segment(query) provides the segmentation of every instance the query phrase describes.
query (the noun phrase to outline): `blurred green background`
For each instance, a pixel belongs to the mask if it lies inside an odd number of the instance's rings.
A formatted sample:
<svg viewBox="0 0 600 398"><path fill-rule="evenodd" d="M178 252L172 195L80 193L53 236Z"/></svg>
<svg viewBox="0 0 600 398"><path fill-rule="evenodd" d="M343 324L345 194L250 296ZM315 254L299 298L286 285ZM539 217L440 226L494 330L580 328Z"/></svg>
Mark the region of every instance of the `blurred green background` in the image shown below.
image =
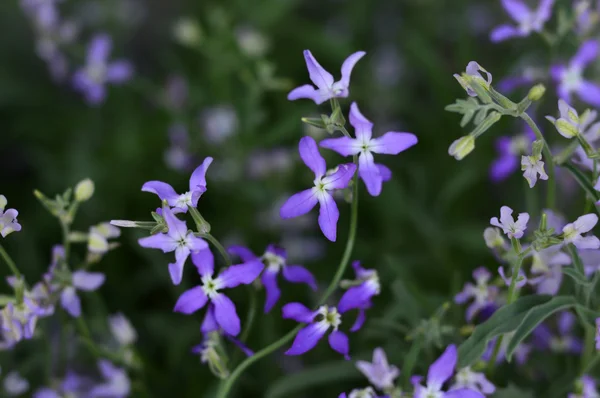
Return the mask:
<svg viewBox="0 0 600 398"><path fill-rule="evenodd" d="M469 131L459 126L460 116L443 111L445 106L466 95L452 76L474 58L498 79L509 75L516 65L532 60L544 67L559 55L538 36L492 46L487 37L491 27L509 21L498 2L462 0L343 1L339 0L108 1L66 0L59 5L61 13L79 23L79 36L67 49L70 71L82 64L87 41L97 32L108 32L114 39L113 57L132 60L136 76L127 84L112 87L104 104L91 108L67 81L55 82L35 52L35 31L15 0L0 4L0 55L0 191L19 212L23 231L2 241L30 281L35 282L50 262L50 247L60 241L60 227L31 194L34 188L53 196L89 176L96 184L96 195L81 208L74 229L85 230L92 224L113 219L150 220L150 211L159 205L156 196L139 191L145 180L169 181L177 190L186 189L190 170L174 169L166 159L185 159L170 142L169 129L178 123L187 127L191 170L207 155L216 158L207 175L208 189L198 208L211 224L213 234L225 243L244 243L260 254L269 242L284 244L290 252L290 262L305 264L325 287L335 271L346 240L350 207L342 202L337 244L328 243L318 230L315 211L301 220L279 221L277 214L283 199L311 183L313 177L297 157L297 142L304 134L327 135L304 127L299 118L328 112L327 103L318 108L308 100L286 101L287 90L309 82L301 50L310 49L322 65L337 77L341 63L353 51L364 50L368 53L353 70L350 99L340 101L345 111L356 100L366 116L375 122L375 135L391 130L414 132L420 143L397 157L379 157L379 161L392 168L394 175L379 198L368 197L361 182L358 240L353 258L379 271L384 286L362 332L350 336L353 356L369 358L374 347L385 346L391 361L401 367L411 343L404 338L422 318L427 318L461 288L473 269L483 264L493 271L498 267L481 238L484 229L505 203L518 211L539 208L535 199L522 197L526 184L519 172L500 185L488 181L488 168L495 156L494 139L522 132L520 123L505 118L477 141L477 149L461 163L446 154L450 143ZM147 367L141 379L153 397L211 397L218 381L189 349L201 341L199 326L203 313L192 316L171 313L178 294L200 281L189 264L181 286L172 286L167 272L168 255L140 248L136 241L144 232L124 230L120 246L95 267L109 277L97 295L83 295L84 311L98 340L107 332L105 315L121 311L130 318L140 334L138 347ZM284 357L281 350L252 366L237 383L235 397L335 397L342 391L366 385L366 379L323 344L303 357ZM296 325L280 319L280 304L295 300L314 305L320 293L282 282L282 300L269 315L259 314L247 345L258 351ZM43 342L26 342L16 352L0 354L3 369L18 360L25 363L23 373L33 382L41 382L38 353ZM166 91L175 76L182 78L189 91L183 106L176 106ZM419 353L415 373L422 373L440 351L432 346ZM534 116L557 113L552 86ZM451 307L443 322L459 327L463 322L463 308ZM244 288L232 293L243 321L248 306ZM95 366L83 349L71 360L77 370ZM335 153L323 151L331 168L343 159ZM582 198L568 199L566 187L560 205L582 204ZM58 332L60 321L42 321L40 326ZM173 33L177 26L189 35L187 43ZM442 342L458 341L457 329ZM190 20L199 30L190 35ZM574 47L564 42L569 57ZM519 100L526 91L510 97ZM259 307L265 302L260 291ZM544 192L542 183L534 192Z"/></svg>

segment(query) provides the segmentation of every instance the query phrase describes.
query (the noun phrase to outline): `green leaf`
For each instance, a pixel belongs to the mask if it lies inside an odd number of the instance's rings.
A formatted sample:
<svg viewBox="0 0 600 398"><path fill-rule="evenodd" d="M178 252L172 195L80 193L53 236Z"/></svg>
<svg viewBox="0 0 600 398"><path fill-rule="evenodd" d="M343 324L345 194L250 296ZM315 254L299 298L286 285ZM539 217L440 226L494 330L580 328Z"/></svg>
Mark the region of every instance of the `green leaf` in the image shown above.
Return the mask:
<svg viewBox="0 0 600 398"><path fill-rule="evenodd" d="M588 177L579 169L569 162L562 165L575 179L577 182L585 191L592 199L594 202L598 202L600 199L600 193L594 189L594 185ZM596 212L600 214L597 207L594 205Z"/></svg>
<svg viewBox="0 0 600 398"><path fill-rule="evenodd" d="M566 275L572 278L577 284L586 286L590 284L590 281L586 278L585 274L582 274L577 268L573 267L562 267L561 272Z"/></svg>
<svg viewBox="0 0 600 398"><path fill-rule="evenodd" d="M578 304L574 307L579 316L591 325L594 326L597 318L600 318L600 312L589 309L583 306L583 305Z"/></svg>
<svg viewBox="0 0 600 398"><path fill-rule="evenodd" d="M585 269L580 257L579 256L576 248L573 244L569 244L568 247L569 254L570 254L573 261L573 263L574 267L579 274L585 276ZM586 280L586 284L588 284L587 281L587 277Z"/></svg>
<svg viewBox="0 0 600 398"><path fill-rule="evenodd" d="M398 310L399 315L405 319L413 326L419 323L420 317L419 309L420 307L418 302L412 294L408 290L401 280L397 279L391 284L391 291L397 303L402 303L402 306Z"/></svg>
<svg viewBox="0 0 600 398"><path fill-rule="evenodd" d="M514 352L518 346L537 326L547 318L557 312L569 308L573 307L577 304L575 298L570 296L556 296L549 301L533 308L529 311L516 330L507 347L506 356L509 362Z"/></svg>
<svg viewBox="0 0 600 398"><path fill-rule="evenodd" d="M521 322L532 308L545 303L551 299L551 296L547 296L533 295L520 298L513 303L505 306L496 311L487 321L477 326L471 336L464 342L460 346L458 350L459 357L458 364L459 368L469 366L479 359L484 352L486 348L488 341L500 335L511 332L518 327Z"/></svg>
<svg viewBox="0 0 600 398"><path fill-rule="evenodd" d="M520 389L513 384L509 384L507 388L497 390L497 392L492 396L495 398L516 398L514 397L523 398L533 398L533 394L529 391L525 391Z"/></svg>
<svg viewBox="0 0 600 398"><path fill-rule="evenodd" d="M410 378L415 365L420 353L422 346L422 337L418 337L413 343L408 353L406 354L402 368L403 373L403 377L402 386L406 388L410 387Z"/></svg>

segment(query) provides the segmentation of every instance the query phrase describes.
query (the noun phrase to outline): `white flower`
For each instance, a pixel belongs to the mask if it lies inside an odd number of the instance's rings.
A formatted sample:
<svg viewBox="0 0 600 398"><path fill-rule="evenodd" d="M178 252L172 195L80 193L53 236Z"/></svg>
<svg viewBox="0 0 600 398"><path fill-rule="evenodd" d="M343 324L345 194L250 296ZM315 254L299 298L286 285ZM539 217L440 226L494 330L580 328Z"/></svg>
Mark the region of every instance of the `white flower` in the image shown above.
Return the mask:
<svg viewBox="0 0 600 398"><path fill-rule="evenodd" d="M485 377L484 373L474 372L470 367L466 367L459 370L456 375L455 382L451 387L450 390L454 390L466 388L472 390L477 391L483 394L491 394L495 392L495 386Z"/></svg>
<svg viewBox="0 0 600 398"><path fill-rule="evenodd" d="M373 353L372 363L365 361L357 361L356 366L368 379L371 384L380 390L386 390L394 387L394 380L399 376L400 372L398 368L393 365L389 366L385 352L382 348L376 348Z"/></svg>
<svg viewBox="0 0 600 398"><path fill-rule="evenodd" d="M595 235L583 237L582 234L591 230L598 222L598 216L590 213L580 217L573 223L568 224L563 227L563 236L565 244L572 243L579 249L596 249L600 248L600 241Z"/></svg>
<svg viewBox="0 0 600 398"><path fill-rule="evenodd" d="M125 346L133 344L137 339L137 335L136 331L127 318L121 313L118 313L109 317L109 324L111 332L115 338L121 345Z"/></svg>
<svg viewBox="0 0 600 398"><path fill-rule="evenodd" d="M3 384L5 392L7 393L9 397L15 396L19 396L25 393L29 388L29 382L22 377L21 377L19 373L14 371L7 374L4 379Z"/></svg>
<svg viewBox="0 0 600 398"><path fill-rule="evenodd" d="M493 217L490 221L491 225L496 226L501 228L506 235L510 238L514 237L518 239L522 237L527 226L529 219L529 213L520 213L516 222L512 216L513 210L506 206L502 206L500 219L499 221L497 217Z"/></svg>
<svg viewBox="0 0 600 398"><path fill-rule="evenodd" d="M524 178L528 181L530 188L534 187L537 181L537 176L539 173L539 178L542 180L548 180L548 176L545 172L544 167L544 162L540 160L543 158L540 154L539 156L522 156L521 161L521 168L524 172L523 174Z"/></svg>

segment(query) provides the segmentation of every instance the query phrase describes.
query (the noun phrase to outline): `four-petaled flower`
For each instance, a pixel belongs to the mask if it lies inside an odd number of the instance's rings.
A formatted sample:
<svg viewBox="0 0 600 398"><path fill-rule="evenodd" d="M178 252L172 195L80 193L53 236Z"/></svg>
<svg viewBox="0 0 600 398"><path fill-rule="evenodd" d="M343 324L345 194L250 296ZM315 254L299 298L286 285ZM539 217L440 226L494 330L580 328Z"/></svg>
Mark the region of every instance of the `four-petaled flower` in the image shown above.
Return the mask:
<svg viewBox="0 0 600 398"><path fill-rule="evenodd" d="M495 391L495 387L486 377L484 373L474 371L468 366L457 371L455 381L450 388L450 390L466 389L477 391L483 394L493 394Z"/></svg>
<svg viewBox="0 0 600 398"><path fill-rule="evenodd" d="M382 348L376 348L373 353L372 363L360 360L356 362L356 367L366 376L370 383L378 389L382 391L388 390L394 388L394 380L400 375L400 370L394 365L389 365L385 352Z"/></svg>
<svg viewBox="0 0 600 398"><path fill-rule="evenodd" d="M311 81L317 86L317 90L313 86L309 84L298 87L291 91L288 95L288 100L294 100L302 98L311 99L318 105L332 98L344 97L348 97L350 80L352 70L355 65L366 53L362 51L356 52L350 55L344 62L341 69L341 79L335 83L333 76L321 66L313 56L309 50L304 50L304 56Z"/></svg>
<svg viewBox="0 0 600 398"><path fill-rule="evenodd" d="M583 375L576 383L577 393L570 393L567 398L596 398L600 396L600 394L596 387L596 380L588 375Z"/></svg>
<svg viewBox="0 0 600 398"><path fill-rule="evenodd" d="M109 63L109 56L112 49L112 41L109 35L103 34L99 34L93 38L89 45L87 54L86 65L75 72L73 79L73 83L76 89L84 94L88 103L95 105L101 103L106 96L106 83L119 84L129 80L133 72L133 66L127 61L122 60L114 61Z"/></svg>
<svg viewBox="0 0 600 398"><path fill-rule="evenodd" d="M576 93L581 100L594 106L600 106L600 85L591 81L587 80L583 77L583 70L599 56L600 44L597 40L588 40L582 44L575 56L571 59L568 65L554 65L550 72L553 78L558 84L558 93L559 97L568 101L571 99L571 94Z"/></svg>
<svg viewBox="0 0 600 398"><path fill-rule="evenodd" d="M192 253L192 261L196 267L201 278L201 285L185 291L179 298L175 304L174 311L189 314L197 311L210 302L208 311L214 311L214 320L228 335L237 336L240 332L241 327L234 303L220 290L235 287L241 284L251 284L260 274L265 267L260 260L254 260L226 268L216 277L214 277L214 257L209 248L196 253Z"/></svg>
<svg viewBox="0 0 600 398"><path fill-rule="evenodd" d="M558 104L559 112L560 114L558 119L551 116L546 116L546 119L553 123L560 134L566 138L570 139L584 133L595 119L596 115L596 111L586 111L580 117L577 111L572 107L563 99L559 99Z"/></svg>
<svg viewBox="0 0 600 398"><path fill-rule="evenodd" d="M506 179L511 174L518 169L519 157L530 152L531 144L535 138L533 131L528 126L523 133L512 137L504 136L499 137L496 141L496 149L498 156L493 162L490 169L490 178L495 182L499 182Z"/></svg>
<svg viewBox="0 0 600 398"><path fill-rule="evenodd" d="M73 272L71 284L65 287L62 292L60 298L62 307L73 317L79 317L81 314L81 303L76 290L93 291L99 288L105 282L105 275L101 273L89 272L82 270Z"/></svg>
<svg viewBox="0 0 600 398"><path fill-rule="evenodd" d="M529 279L529 284L536 286L536 290L537 294L543 294L556 295L562 282L562 278L563 274L561 270L563 266L571 263L571 257L560 250L560 246L554 246L539 251L531 250L532 259L531 272L535 277Z"/></svg>
<svg viewBox="0 0 600 398"><path fill-rule="evenodd" d="M529 213L520 213L516 222L512 216L513 210L506 206L502 206L500 220L496 217L491 218L490 223L494 226L501 228L506 235L510 238L514 238L519 239L523 236L529 220Z"/></svg>
<svg viewBox="0 0 600 398"><path fill-rule="evenodd" d="M266 267L261 277L261 281L266 290L266 300L263 312L267 313L272 309L279 299L281 294L277 281L277 277L281 271L283 278L289 282L294 283L304 283L311 287L315 291L317 288L316 281L312 273L302 266L298 265L287 265L287 253L285 249L272 244L266 248L265 253L260 257L255 256L249 249L241 246L233 246L228 248L229 252L238 256L245 262L256 260L263 261Z"/></svg>
<svg viewBox="0 0 600 398"><path fill-rule="evenodd" d="M457 304L463 304L473 297L473 301L468 307L466 311L466 321L471 322L476 315L482 310L488 307L493 307L497 302L499 290L497 286L491 286L488 284L491 278L491 273L483 267L479 267L473 271L473 277L476 283L475 285L469 282L465 283L463 290L456 295L454 299Z"/></svg>
<svg viewBox="0 0 600 398"><path fill-rule="evenodd" d="M184 265L190 253L197 252L208 248L208 244L203 240L195 236L193 232L189 231L185 222L178 219L168 207L164 206L161 212L168 228L167 233L160 233L139 239L139 243L142 247L160 249L165 253L175 251L175 262L169 264L169 270L172 282L177 285L181 283Z"/></svg>
<svg viewBox="0 0 600 398"><path fill-rule="evenodd" d="M562 228L564 243L567 244L572 243L579 249L596 249L600 248L600 240L596 237L592 235L583 237L582 234L591 230L598 223L598 215L590 213L579 217L574 223L569 223Z"/></svg>
<svg viewBox="0 0 600 398"><path fill-rule="evenodd" d="M413 133L399 132L389 132L378 138L372 138L372 133L373 123L364 117L361 113L356 102L351 103L349 118L351 123L355 130L356 138L345 137L326 139L320 142L320 146L326 148L331 149L344 156L356 155L359 154L358 161L359 165L358 169L359 175L365 183L368 192L373 196L377 196L381 193L383 178L378 165L374 162L373 153L396 155L409 148L417 143L417 138Z"/></svg>
<svg viewBox="0 0 600 398"><path fill-rule="evenodd" d="M545 350L550 350L554 352L564 353L579 354L582 352L583 346L582 341L577 337L575 335L573 330L576 322L576 318L575 315L567 311L563 311L558 316L558 335L554 335L551 330L547 325L542 323L533 331L534 339L534 344L538 349Z"/></svg>
<svg viewBox="0 0 600 398"><path fill-rule="evenodd" d="M5 237L13 232L17 232L21 230L21 225L17 221L18 211L14 209L6 209L7 201L6 197L4 195L0 195L0 236Z"/></svg>
<svg viewBox="0 0 600 398"><path fill-rule="evenodd" d="M319 152L316 142L312 137L305 136L301 139L299 145L299 152L303 161L315 174L314 186L290 197L283 205L280 210L280 216L285 219L297 217L307 213L315 207L318 202L320 204L319 225L325 237L331 241L335 241L337 233L337 224L339 217L339 211L330 191L337 189L343 189L347 187L356 170L356 166L352 163L339 165L335 170L327 173L325 161Z"/></svg>
<svg viewBox="0 0 600 398"><path fill-rule="evenodd" d="M538 175L541 180L547 180L549 178L544 169L544 162L541 160L543 155L539 154L540 155L522 156L521 159L521 168L524 172L523 174L524 178L528 181L530 188L534 187L537 181Z"/></svg>
<svg viewBox="0 0 600 398"><path fill-rule="evenodd" d="M528 6L519 0L502 0L503 7L513 20L518 23L517 27L509 25L500 25L493 30L490 35L490 39L494 42L498 42L515 37L525 37L529 35L533 32L541 32L545 23L550 19L554 0L541 0L540 4L535 11L530 10Z"/></svg>
<svg viewBox="0 0 600 398"><path fill-rule="evenodd" d="M196 208L199 200L203 193L207 190L206 173L213 160L213 157L207 157L200 166L195 169L192 174L189 181L189 191L182 194L178 194L171 185L161 181L150 181L145 183L142 187L142 191L154 193L162 200L167 202L175 214L188 211L188 206Z"/></svg>

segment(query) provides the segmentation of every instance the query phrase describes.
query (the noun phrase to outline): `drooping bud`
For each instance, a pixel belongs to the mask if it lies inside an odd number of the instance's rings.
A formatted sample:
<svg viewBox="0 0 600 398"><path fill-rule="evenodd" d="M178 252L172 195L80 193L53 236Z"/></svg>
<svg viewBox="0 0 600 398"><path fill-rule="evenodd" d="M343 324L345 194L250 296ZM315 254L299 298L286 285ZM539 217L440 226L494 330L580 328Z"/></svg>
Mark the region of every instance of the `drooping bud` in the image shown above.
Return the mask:
<svg viewBox="0 0 600 398"><path fill-rule="evenodd" d="M93 181L88 178L81 181L76 185L75 190L75 200L79 202L84 202L90 199L93 195L95 188Z"/></svg>
<svg viewBox="0 0 600 398"><path fill-rule="evenodd" d="M449 148L448 153L452 156L457 160L461 160L469 154L475 147L475 139L472 135L468 135L460 138L454 141Z"/></svg>
<svg viewBox="0 0 600 398"><path fill-rule="evenodd" d="M527 98L532 101L537 101L541 99L545 93L546 89L544 85L542 84L538 84L531 88L528 94Z"/></svg>

